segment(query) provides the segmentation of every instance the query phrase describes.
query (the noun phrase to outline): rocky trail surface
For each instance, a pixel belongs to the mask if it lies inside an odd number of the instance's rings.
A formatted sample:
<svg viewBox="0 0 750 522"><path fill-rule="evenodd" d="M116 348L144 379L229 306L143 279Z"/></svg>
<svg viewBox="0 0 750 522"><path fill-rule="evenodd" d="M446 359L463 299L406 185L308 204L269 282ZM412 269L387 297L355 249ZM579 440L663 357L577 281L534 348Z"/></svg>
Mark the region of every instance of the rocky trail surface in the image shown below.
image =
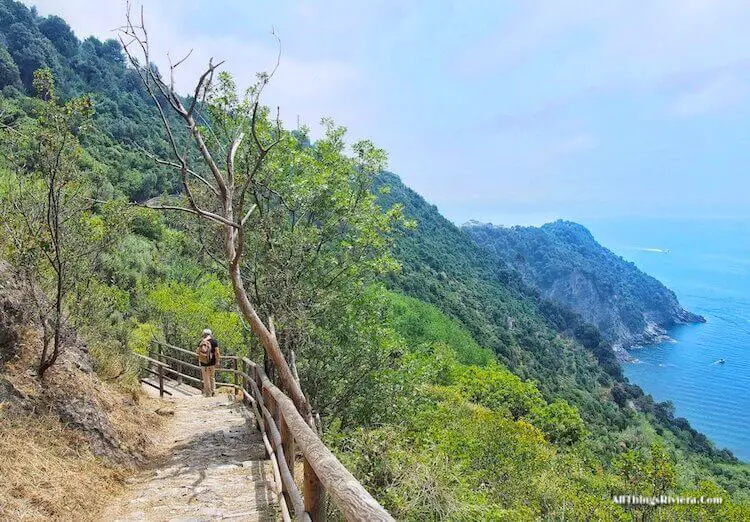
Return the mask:
<svg viewBox="0 0 750 522"><path fill-rule="evenodd" d="M167 428L159 434L157 443L162 457L149 468L133 479L130 490L102 513L101 520L132 521L198 521L209 520L262 521L279 519L272 489L273 475L267 460L261 436L250 413L230 395L222 393L212 398L204 398L195 390L182 386L172 389L173 397L167 400L159 413L170 417Z"/></svg>

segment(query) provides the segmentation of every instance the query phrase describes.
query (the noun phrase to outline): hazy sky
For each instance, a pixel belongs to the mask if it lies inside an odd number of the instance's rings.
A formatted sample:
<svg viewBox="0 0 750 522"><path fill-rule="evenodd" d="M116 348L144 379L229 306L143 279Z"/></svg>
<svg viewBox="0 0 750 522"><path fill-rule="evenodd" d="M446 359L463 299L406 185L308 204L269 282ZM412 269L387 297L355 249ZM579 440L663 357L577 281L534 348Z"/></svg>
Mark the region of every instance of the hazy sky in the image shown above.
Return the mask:
<svg viewBox="0 0 750 522"><path fill-rule="evenodd" d="M582 220L631 217L750 217L750 3L746 0L652 0L648 2L563 0L502 2L416 0L348 1L146 0L143 4L155 51L174 56L195 49L178 82L186 89L210 56L223 60L242 86L250 83L258 70L269 70L277 55L272 27L282 40L282 63L265 101L279 106L288 127L298 120L313 126L325 115L350 128L350 139L370 138L390 153L390 169L457 223L474 218L506 224L541 222L559 217ZM41 14L63 15L79 37L112 38L124 18L124 0L41 0L34 2Z"/></svg>

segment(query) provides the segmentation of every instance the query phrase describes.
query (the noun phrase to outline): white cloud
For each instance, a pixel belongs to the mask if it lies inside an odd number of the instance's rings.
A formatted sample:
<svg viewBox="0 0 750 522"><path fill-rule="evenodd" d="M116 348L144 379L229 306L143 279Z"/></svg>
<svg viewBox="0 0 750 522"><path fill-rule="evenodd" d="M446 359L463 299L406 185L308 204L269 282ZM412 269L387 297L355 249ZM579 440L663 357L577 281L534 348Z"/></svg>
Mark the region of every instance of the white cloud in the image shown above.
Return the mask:
<svg viewBox="0 0 750 522"><path fill-rule="evenodd" d="M741 61L750 55L750 48L737 42L747 42L747 22L750 18L750 3L744 0L655 0L647 2L634 2L627 0L596 1L586 0L539 0L528 2L491 31L468 45L457 57L456 68L463 73L482 75L508 74L531 61L546 57L555 64L549 68L551 78L558 91L566 89L577 90L595 86L650 85L670 75L686 71L694 71Z"/></svg>
<svg viewBox="0 0 750 522"><path fill-rule="evenodd" d="M281 115L288 125L295 125L298 116L302 123L316 126L321 116L333 116L346 119L367 116L355 103L357 93L364 83L362 71L350 64L330 59L303 60L284 52L283 47L280 65L264 94L264 103L273 106L280 106ZM190 49L185 47L186 42L176 39L168 40L177 48L183 53L192 48L193 53L176 76L176 82L179 88L186 91L190 90L210 59L226 61L222 68L231 72L240 90L254 84L257 73L263 71L270 72L275 65L278 49L269 34L268 43L260 43L250 40L244 41L232 36L218 38L199 36L192 40ZM166 69L166 63L163 59L156 63ZM168 44L164 41L159 47L166 49Z"/></svg>
<svg viewBox="0 0 750 522"><path fill-rule="evenodd" d="M149 32L152 59L162 71L169 71L167 53L176 61L192 49L193 53L175 74L176 85L182 92L190 92L211 57L214 61L225 60L224 70L231 72L241 90L253 84L257 73L271 70L276 62L278 50L276 39L269 33L274 21L269 19L268 32L239 35L209 28L190 29L191 23L205 5L196 1L181 2L179 9L175 9L175 3L169 0L143 1L146 24ZM359 94L366 83L364 72L353 63L325 57L318 59L299 58L286 49L284 41L295 36L282 34L282 56L280 65L264 96L264 103L280 107L282 117L288 126L296 126L297 120L315 127L322 116L332 116L343 123L353 123L366 120L372 116L369 104L363 105L357 103ZM118 38L116 28L122 25L125 19L125 2L121 0L103 0L95 3L87 0L34 0L28 5L36 5L41 15L56 14L62 16L81 39L93 34L101 39ZM136 15L140 7L137 2L132 3Z"/></svg>

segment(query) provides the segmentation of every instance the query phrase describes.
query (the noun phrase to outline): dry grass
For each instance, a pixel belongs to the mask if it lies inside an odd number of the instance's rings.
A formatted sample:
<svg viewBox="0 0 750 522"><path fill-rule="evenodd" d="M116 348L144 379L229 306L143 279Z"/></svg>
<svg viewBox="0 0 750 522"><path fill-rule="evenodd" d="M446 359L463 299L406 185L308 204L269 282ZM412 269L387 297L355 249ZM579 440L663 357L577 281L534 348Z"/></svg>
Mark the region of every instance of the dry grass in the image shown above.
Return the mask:
<svg viewBox="0 0 750 522"><path fill-rule="evenodd" d="M70 351L64 352L56 364L48 370L43 384L32 374L42 346L37 330L28 328L23 331L19 354L13 362L7 365L4 377L28 397L38 402L49 402L74 398L85 398L95 404L98 410L106 414L107 419L115 431L124 451L136 454L141 453L148 454L148 448L153 443L149 434L157 431L164 420L153 412L159 407L159 402L143 393L136 378L124 378L109 383L103 382L98 374L93 372L85 373L76 368L70 358Z"/></svg>
<svg viewBox="0 0 750 522"><path fill-rule="evenodd" d="M57 419L50 415L21 415L0 409L0 476L3 484L0 490L0 520L91 520L95 512L112 496L119 493L123 487L123 480L127 473L117 469L92 455L84 438L73 430L65 428Z"/></svg>
<svg viewBox="0 0 750 522"><path fill-rule="evenodd" d="M125 479L136 471L135 463L144 461L153 455L153 438L164 420L153 412L158 406L158 401L132 389L113 384L102 383L95 373L84 373L65 361L51 368L43 386L33 375L32 369L38 352L38 343L33 331L27 331L18 358L6 367L2 376L27 396L34 409L26 411L0 403L0 520L95 520L97 514L113 497L122 493ZM53 403L86 397L104 416L114 435L118 450L133 457L132 462L118 463L94 455L84 433L65 426L54 413Z"/></svg>

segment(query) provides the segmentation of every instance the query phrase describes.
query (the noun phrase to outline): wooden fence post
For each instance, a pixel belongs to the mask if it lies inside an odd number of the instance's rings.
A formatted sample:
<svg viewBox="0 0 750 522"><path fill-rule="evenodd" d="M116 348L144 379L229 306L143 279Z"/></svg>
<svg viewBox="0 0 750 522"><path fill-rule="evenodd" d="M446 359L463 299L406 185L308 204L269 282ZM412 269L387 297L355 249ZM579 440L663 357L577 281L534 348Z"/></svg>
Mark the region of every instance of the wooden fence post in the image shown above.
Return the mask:
<svg viewBox="0 0 750 522"><path fill-rule="evenodd" d="M247 390L247 380L246 375L248 375L246 362L242 359L242 366L241 364L242 372L242 390ZM243 401L245 400L244 397L244 392L243 395Z"/></svg>
<svg viewBox="0 0 750 522"><path fill-rule="evenodd" d="M236 387L239 386L239 380L238 367L239 367L237 358L233 359L234 379L234 384Z"/></svg>
<svg viewBox="0 0 750 522"><path fill-rule="evenodd" d="M304 505L305 510L313 522L324 522L326 518L325 490L318 477L306 458L305 457L304 462L303 495Z"/></svg>
<svg viewBox="0 0 750 522"><path fill-rule="evenodd" d="M183 377L182 372L184 371L188 373L189 373L189 370L185 370L184 366L180 366L180 373L177 377L178 385L181 385L183 382ZM172 351L175 357L179 359L180 357L180 353Z"/></svg>
<svg viewBox="0 0 750 522"><path fill-rule="evenodd" d="M279 428L285 460L288 467L293 477L294 476L295 454L295 449L294 438L279 408Z"/></svg>
<svg viewBox="0 0 750 522"><path fill-rule="evenodd" d="M147 361L145 366L143 368L146 372L148 374L150 370L152 365L151 361ZM153 355L151 348L149 346L146 351L146 356L150 358L154 356Z"/></svg>
<svg viewBox="0 0 750 522"><path fill-rule="evenodd" d="M160 398L163 398L164 394L164 370L162 352L162 348L160 344L158 347L158 357L157 359L161 364L158 365L158 369L159 387Z"/></svg>
<svg viewBox="0 0 750 522"><path fill-rule="evenodd" d="M275 420L275 406L274 401L267 389L261 388L261 394L268 410L271 414L271 415ZM272 447L276 450L276 446L275 442L272 437L271 442Z"/></svg>

